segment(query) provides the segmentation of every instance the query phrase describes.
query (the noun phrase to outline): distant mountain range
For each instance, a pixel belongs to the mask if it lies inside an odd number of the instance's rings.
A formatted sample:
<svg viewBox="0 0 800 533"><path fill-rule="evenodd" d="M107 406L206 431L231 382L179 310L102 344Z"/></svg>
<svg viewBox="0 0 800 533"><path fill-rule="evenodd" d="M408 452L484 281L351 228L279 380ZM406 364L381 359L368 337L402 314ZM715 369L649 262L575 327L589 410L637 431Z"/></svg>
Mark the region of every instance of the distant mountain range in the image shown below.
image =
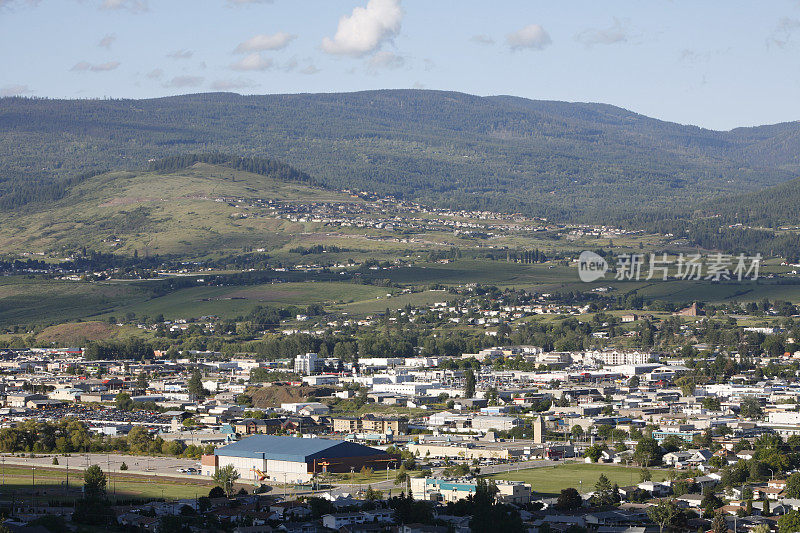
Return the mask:
<svg viewBox="0 0 800 533"><path fill-rule="evenodd" d="M14 209L29 203L58 199L90 175L105 170L142 170L150 160L172 155L213 151L278 159L311 176L315 182L339 189L354 188L411 198L434 205L516 211L568 221L619 222L638 217L642 220L711 216L721 209L730 220L790 223L796 212L788 209L779 218L769 216L767 202L800 198L800 183L791 180L800 175L800 123L795 122L720 132L656 120L611 105L528 100L509 96L479 97L460 93L417 90L388 90L351 93L247 96L222 92L145 100L54 100L11 97L0 99L0 208Z"/></svg>

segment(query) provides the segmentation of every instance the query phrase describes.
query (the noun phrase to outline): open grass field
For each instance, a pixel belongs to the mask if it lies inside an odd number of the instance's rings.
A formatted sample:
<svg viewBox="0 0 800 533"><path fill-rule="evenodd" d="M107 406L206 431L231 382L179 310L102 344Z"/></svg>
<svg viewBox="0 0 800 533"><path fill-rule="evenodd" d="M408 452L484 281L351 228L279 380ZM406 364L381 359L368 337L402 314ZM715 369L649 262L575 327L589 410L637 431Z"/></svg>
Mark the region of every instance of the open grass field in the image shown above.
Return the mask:
<svg viewBox="0 0 800 533"><path fill-rule="evenodd" d="M81 497L81 489L83 485L82 470L69 471L69 490L67 490L67 471L63 470L36 468L35 473L30 467L16 466L6 466L1 475L0 494L6 497L13 495L18 499L47 499L70 500ZM155 476L137 476L121 473L113 473L108 481L107 493L111 499L147 498L182 499L208 495L208 491L214 486L212 481L198 476L198 480L172 479Z"/></svg>
<svg viewBox="0 0 800 533"><path fill-rule="evenodd" d="M342 282L292 282L234 287L198 287L183 289L161 297L118 307L112 312L121 313L134 312L137 316L162 314L169 318L196 318L206 315L215 315L225 318L232 318L245 315L258 305L284 306L288 305L305 306L312 304L321 304L327 308L343 306L353 303L371 302L378 297L387 295L387 289L373 286Z"/></svg>
<svg viewBox="0 0 800 533"><path fill-rule="evenodd" d="M385 277L397 283L414 284L426 284L437 283L449 285L476 283L505 286L559 284L577 280L577 272L573 269L546 264L522 264L482 259L463 259L445 264L429 264L387 271Z"/></svg>
<svg viewBox="0 0 800 533"><path fill-rule="evenodd" d="M386 296L386 291L374 300L354 302L338 306L339 310L353 314L364 314L382 312L387 308L392 309L398 309L409 305L416 306L429 305L440 302L446 302L454 299L455 295L442 290L429 290L420 292Z"/></svg>
<svg viewBox="0 0 800 533"><path fill-rule="evenodd" d="M33 322L48 324L55 324L92 316L116 309L120 305L144 301L151 297L151 291L143 283L92 283L86 282L32 279L21 276L0 277L0 325Z"/></svg>
<svg viewBox="0 0 800 533"><path fill-rule="evenodd" d="M620 486L630 486L640 482L640 468L611 465L576 463L566 463L551 467L545 467L528 469L503 473L489 476L494 479L522 481L531 484L532 490L538 493L557 495L563 489L572 487L577 489L581 492L587 492L592 490L600 475L604 474L612 483L616 483ZM660 481L666 479L666 471L650 469L653 481Z"/></svg>
<svg viewBox="0 0 800 533"><path fill-rule="evenodd" d="M132 326L119 326L97 321L87 321L83 322L68 322L47 327L35 334L36 342L54 346L83 346L88 341L122 340L132 337L148 338L152 334ZM0 340L12 340L15 335L9 334L0 334Z"/></svg>
<svg viewBox="0 0 800 533"><path fill-rule="evenodd" d="M196 287L181 289L156 298L146 282L129 281L99 282L95 283L36 279L31 280L19 276L0 278L0 325L29 323L56 324L78 320L104 320L110 316L123 316L131 311L138 316L163 314L167 319L185 318L215 315L225 318L233 318L247 314L257 305L289 305L306 306L312 304L320 304L333 309L343 308L351 304L371 304L381 302L374 310L382 310L388 307L398 308L407 304L405 299L387 304L386 296L390 291L385 288L346 282L298 282L226 287Z"/></svg>
<svg viewBox="0 0 800 533"><path fill-rule="evenodd" d="M539 292L557 292L586 291L599 287L612 287L608 295L616 296L635 292L644 296L674 302L706 301L711 303L730 301L756 301L764 298L800 301L800 278L789 278L782 280L763 278L757 281L728 282L716 283L709 281L667 280L615 281L610 274L607 279L589 283L579 281L576 267L546 263L531 265L481 259L463 259L447 264L434 264L404 268L390 271L385 275L392 281L409 284L428 284L461 285L471 283L491 284L500 287L517 287Z"/></svg>
<svg viewBox="0 0 800 533"><path fill-rule="evenodd" d="M452 300L454 296L444 291L427 290L431 285L462 286L470 283L520 288L542 293L553 292L586 291L596 287L610 287L609 296L624 296L631 293L677 303L704 301L711 303L734 301L759 301L764 298L800 302L800 279L765 279L736 283L714 283L707 281L600 281L588 284L578 281L575 268L548 264L527 265L482 259L464 259L449 264L425 263L414 266L368 272L370 278L389 279L398 284L413 287L420 292L402 293L396 289L350 282L305 281L247 286L199 287L180 289L162 296L155 296L150 282L128 281L87 282L32 279L22 276L0 277L0 325L34 323L47 325L80 320L99 320L132 312L138 316L163 314L167 319L186 318L214 315L229 319L245 315L256 305L297 305L322 304L328 310L360 315L401 308L408 304L423 305ZM314 280L316 273L287 273L288 278Z"/></svg>

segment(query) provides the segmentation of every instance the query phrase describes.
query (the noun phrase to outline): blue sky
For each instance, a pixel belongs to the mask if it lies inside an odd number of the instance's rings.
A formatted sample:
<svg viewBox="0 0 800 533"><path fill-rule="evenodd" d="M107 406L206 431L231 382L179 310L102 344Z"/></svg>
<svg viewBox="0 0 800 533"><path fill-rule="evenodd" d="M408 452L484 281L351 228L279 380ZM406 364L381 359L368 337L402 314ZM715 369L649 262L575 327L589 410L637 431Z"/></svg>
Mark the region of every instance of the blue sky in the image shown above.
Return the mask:
<svg viewBox="0 0 800 533"><path fill-rule="evenodd" d="M610 103L661 119L719 129L800 119L800 0L662 0L599 1L533 0L131 0L0 0L0 93L67 98L115 97L142 98L220 90L249 94L350 91L383 88L420 88L454 90L481 95L510 94L529 98Z"/></svg>

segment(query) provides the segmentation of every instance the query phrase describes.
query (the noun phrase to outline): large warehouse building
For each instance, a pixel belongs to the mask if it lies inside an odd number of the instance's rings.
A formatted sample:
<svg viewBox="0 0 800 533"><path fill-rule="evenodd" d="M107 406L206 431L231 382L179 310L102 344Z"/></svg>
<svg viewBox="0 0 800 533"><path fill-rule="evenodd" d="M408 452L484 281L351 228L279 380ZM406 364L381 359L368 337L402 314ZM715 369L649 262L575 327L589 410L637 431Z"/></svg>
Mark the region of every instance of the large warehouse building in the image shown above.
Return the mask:
<svg viewBox="0 0 800 533"><path fill-rule="evenodd" d="M293 483L304 483L310 481L314 473L331 472L348 473L354 471L359 471L365 466L378 470L399 466L399 456L388 454L381 450L346 441L318 438L308 438L261 435L255 435L216 449L214 455L202 456L202 474L212 476L218 468L233 465L241 476L241 480L265 481Z"/></svg>

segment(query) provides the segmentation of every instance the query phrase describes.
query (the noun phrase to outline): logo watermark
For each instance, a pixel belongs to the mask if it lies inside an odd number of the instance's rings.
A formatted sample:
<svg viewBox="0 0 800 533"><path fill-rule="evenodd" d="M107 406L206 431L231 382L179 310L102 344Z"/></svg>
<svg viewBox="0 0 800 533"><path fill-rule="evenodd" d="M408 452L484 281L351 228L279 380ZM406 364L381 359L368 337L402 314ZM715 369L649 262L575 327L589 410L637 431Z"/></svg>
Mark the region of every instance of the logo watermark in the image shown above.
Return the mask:
<svg viewBox="0 0 800 533"><path fill-rule="evenodd" d="M673 279L699 281L704 280L715 282L734 280L758 280L762 258L761 253L751 256L743 254L736 255L717 253L704 256L700 254L680 254L670 258L666 253L652 254L620 254L615 257L614 280L662 280ZM578 274L582 282L591 282L603 278L609 269L606 259L594 252L582 251L578 259Z"/></svg>
<svg viewBox="0 0 800 533"><path fill-rule="evenodd" d="M604 276L608 269L608 264L604 258L594 252L588 251L582 251L578 260L578 273L581 281L586 282L596 281Z"/></svg>

